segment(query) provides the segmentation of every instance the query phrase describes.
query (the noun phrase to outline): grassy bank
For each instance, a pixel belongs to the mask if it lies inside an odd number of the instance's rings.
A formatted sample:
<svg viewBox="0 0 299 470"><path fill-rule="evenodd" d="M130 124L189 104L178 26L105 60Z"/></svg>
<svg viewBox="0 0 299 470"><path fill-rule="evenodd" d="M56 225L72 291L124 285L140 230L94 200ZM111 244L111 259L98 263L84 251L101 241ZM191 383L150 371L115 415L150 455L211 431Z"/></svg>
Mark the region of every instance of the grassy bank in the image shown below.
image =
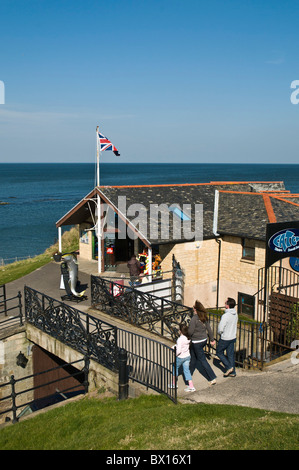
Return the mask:
<svg viewBox="0 0 299 470"><path fill-rule="evenodd" d="M120 401L114 398L99 399L87 397L21 422L4 428L0 430L0 449L26 450L30 449L41 450L89 450L175 450L179 449L190 450L237 450L277 450L298 449L299 416L242 407L224 405L188 404L174 404L164 397L155 395Z"/></svg>
<svg viewBox="0 0 299 470"><path fill-rule="evenodd" d="M57 243L48 248L44 253L32 258L27 259L22 261L18 261L1 267L0 270L0 285L13 281L22 277L30 273L44 265L50 262L54 253L58 251L58 241ZM75 227L68 231L63 233L62 239L62 243L63 251L74 251L78 249L78 229Z"/></svg>

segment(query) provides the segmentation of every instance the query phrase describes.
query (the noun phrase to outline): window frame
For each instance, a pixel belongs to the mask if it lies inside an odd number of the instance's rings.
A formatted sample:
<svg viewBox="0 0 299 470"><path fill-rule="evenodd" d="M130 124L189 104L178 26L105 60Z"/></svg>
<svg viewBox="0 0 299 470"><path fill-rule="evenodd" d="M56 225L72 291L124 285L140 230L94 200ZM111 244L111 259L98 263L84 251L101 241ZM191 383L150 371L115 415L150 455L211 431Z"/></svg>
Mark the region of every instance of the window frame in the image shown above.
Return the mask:
<svg viewBox="0 0 299 470"><path fill-rule="evenodd" d="M241 258L242 260L255 262L255 242L256 241L245 238L242 238L242 254Z"/></svg>
<svg viewBox="0 0 299 470"><path fill-rule="evenodd" d="M245 315L253 319L255 318L255 296L250 294L247 294L243 292L238 292L238 315ZM242 306L246 306L244 307L249 308L253 309L251 313L245 312L242 310ZM252 303L252 304L245 301L249 299Z"/></svg>

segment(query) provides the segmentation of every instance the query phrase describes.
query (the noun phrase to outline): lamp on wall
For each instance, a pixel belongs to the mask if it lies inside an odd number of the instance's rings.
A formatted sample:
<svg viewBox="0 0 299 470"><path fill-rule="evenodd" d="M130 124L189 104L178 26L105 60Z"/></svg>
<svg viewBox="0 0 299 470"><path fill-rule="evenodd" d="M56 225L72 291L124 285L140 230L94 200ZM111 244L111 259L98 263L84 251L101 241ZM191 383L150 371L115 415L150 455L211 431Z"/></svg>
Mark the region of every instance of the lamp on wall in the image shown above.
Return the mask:
<svg viewBox="0 0 299 470"><path fill-rule="evenodd" d="M17 358L16 364L21 367L24 368L26 367L28 360L22 352L20 352L17 357L16 360Z"/></svg>

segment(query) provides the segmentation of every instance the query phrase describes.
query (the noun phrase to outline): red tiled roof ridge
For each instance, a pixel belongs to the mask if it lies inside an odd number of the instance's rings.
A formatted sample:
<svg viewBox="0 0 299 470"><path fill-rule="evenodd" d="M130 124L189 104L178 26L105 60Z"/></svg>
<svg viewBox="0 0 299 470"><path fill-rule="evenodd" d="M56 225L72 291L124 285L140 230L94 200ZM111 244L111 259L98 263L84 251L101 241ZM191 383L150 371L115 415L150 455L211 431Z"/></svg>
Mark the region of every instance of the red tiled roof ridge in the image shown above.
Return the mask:
<svg viewBox="0 0 299 470"><path fill-rule="evenodd" d="M278 192L253 192L235 191L221 190L218 192L222 193L237 194L241 194L262 196L266 210L269 222L270 223L276 223L277 221L275 213L271 202L271 198L293 205L298 206L299 208L299 203L287 200L286 197L290 198L294 196L291 193L287 195L285 194L282 195ZM299 197L299 194L295 196L295 197Z"/></svg>
<svg viewBox="0 0 299 470"><path fill-rule="evenodd" d="M287 200L284 198L277 196L272 196L273 198L284 202L292 205L299 206L299 203L298 203L291 201ZM297 196L298 198L299 196L299 195ZM291 197L293 197L292 195Z"/></svg>
<svg viewBox="0 0 299 470"><path fill-rule="evenodd" d="M267 213L268 217L270 223L276 223L277 221L271 202L271 196L267 194L263 193L262 195Z"/></svg>
<svg viewBox="0 0 299 470"><path fill-rule="evenodd" d="M141 187L139 188L146 187L155 187L186 186L196 186L223 185L232 185L251 184L278 183L283 183L283 181L210 181L212 182L200 183L176 183L160 184L132 185L114 185L100 186L100 188L110 187L113 188L134 188ZM286 190L281 190L284 191Z"/></svg>
<svg viewBox="0 0 299 470"><path fill-rule="evenodd" d="M251 184L255 184L272 183L283 183L283 181L211 181L210 184Z"/></svg>
<svg viewBox="0 0 299 470"><path fill-rule="evenodd" d="M159 184L151 185L153 184L141 185L114 185L100 186L100 189L103 188L107 187L112 188L134 188L153 187L161 187L180 186L192 186L205 185L209 185L212 183L174 183L172 184Z"/></svg>
<svg viewBox="0 0 299 470"><path fill-rule="evenodd" d="M243 191L223 190L219 190L220 193L233 194L253 195L262 196L266 196L271 197L275 199L280 200L284 202L298 206L299 206L299 201L298 203L291 201L290 201L286 198L299 198L299 194L294 194L290 193L286 194L282 194L278 191L272 192L267 192L263 191L259 192L247 192Z"/></svg>
<svg viewBox="0 0 299 470"><path fill-rule="evenodd" d="M219 192L224 193L240 194L255 195L262 195L264 194L274 197L281 194L279 190L271 192L272 191L259 191L255 192L247 191L243 191L225 190L219 190ZM281 197L285 196L290 197L292 197L291 193L286 194L282 194Z"/></svg>
<svg viewBox="0 0 299 470"><path fill-rule="evenodd" d="M297 193L291 194L293 193L285 194L280 194L279 192L280 196L278 197L283 198L297 198L299 197L299 193Z"/></svg>

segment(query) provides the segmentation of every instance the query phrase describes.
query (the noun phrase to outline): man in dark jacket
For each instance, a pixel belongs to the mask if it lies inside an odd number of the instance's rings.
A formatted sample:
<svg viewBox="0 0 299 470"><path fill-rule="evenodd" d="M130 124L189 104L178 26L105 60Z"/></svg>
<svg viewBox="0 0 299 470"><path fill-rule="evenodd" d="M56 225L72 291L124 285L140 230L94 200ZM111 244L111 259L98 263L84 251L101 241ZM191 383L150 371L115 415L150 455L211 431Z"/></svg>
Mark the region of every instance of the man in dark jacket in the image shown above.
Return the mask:
<svg viewBox="0 0 299 470"><path fill-rule="evenodd" d="M133 254L130 260L127 264L127 267L129 268L131 283L132 287L138 279L140 275L140 264L135 255Z"/></svg>

